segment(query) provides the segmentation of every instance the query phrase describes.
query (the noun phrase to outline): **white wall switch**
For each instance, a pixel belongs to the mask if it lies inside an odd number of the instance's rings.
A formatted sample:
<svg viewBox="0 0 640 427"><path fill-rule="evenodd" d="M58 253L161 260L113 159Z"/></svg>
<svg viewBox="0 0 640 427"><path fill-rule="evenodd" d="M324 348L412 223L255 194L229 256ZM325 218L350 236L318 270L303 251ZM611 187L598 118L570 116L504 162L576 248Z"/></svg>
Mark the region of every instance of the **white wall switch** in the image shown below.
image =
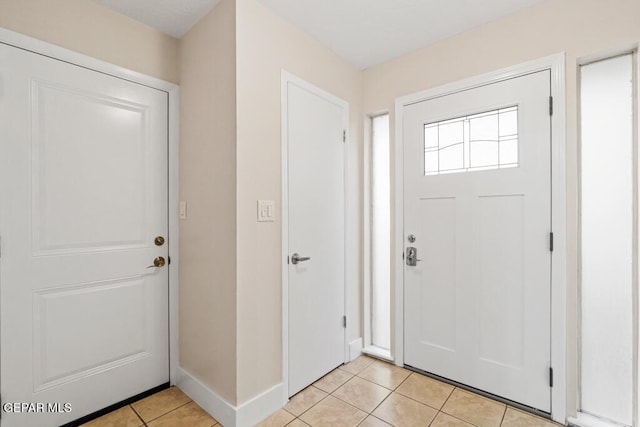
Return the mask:
<svg viewBox="0 0 640 427"><path fill-rule="evenodd" d="M186 219L187 215L187 206L186 201L180 201L179 204L179 219L184 220Z"/></svg>
<svg viewBox="0 0 640 427"><path fill-rule="evenodd" d="M257 218L258 222L275 222L275 201L271 200L258 200L257 207Z"/></svg>

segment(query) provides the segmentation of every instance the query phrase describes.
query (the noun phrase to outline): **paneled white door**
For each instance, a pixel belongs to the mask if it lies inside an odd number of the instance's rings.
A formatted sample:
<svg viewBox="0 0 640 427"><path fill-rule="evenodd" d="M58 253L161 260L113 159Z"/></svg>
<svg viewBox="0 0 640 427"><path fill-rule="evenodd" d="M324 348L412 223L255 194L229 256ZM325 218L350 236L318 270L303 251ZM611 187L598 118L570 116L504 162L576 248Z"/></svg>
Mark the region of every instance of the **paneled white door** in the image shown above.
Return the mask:
<svg viewBox="0 0 640 427"><path fill-rule="evenodd" d="M47 413L2 413L3 426L54 426L69 422L168 381L168 268L153 266L156 256L168 261L167 148L167 93L0 43L0 234L2 241L0 264L1 334L1 374L2 402L24 402L54 404ZM158 235L166 240L161 246L153 242Z"/></svg>
<svg viewBox="0 0 640 427"><path fill-rule="evenodd" d="M428 100L404 107L404 247L417 249L415 265L407 265L408 257L405 251L405 364L546 412L550 412L550 281L551 267L550 234L551 230L550 71L536 73Z"/></svg>
<svg viewBox="0 0 640 427"><path fill-rule="evenodd" d="M288 217L289 349L289 397L303 389L344 362L345 328L343 323L345 286L345 240L344 131L346 123L346 103L311 86L299 84L290 81L285 83L287 112L286 130L288 176Z"/></svg>

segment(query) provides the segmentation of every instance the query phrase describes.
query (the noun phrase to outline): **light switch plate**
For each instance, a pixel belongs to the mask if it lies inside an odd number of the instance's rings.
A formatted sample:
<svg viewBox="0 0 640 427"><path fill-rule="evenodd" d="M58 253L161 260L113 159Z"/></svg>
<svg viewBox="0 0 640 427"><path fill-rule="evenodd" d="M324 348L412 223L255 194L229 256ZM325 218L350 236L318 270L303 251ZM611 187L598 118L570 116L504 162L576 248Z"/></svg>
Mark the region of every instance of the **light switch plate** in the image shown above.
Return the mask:
<svg viewBox="0 0 640 427"><path fill-rule="evenodd" d="M184 220L186 220L187 215L186 202L187 201L180 201L179 204L179 219Z"/></svg>
<svg viewBox="0 0 640 427"><path fill-rule="evenodd" d="M275 201L271 200L258 200L257 205L257 222L275 222Z"/></svg>

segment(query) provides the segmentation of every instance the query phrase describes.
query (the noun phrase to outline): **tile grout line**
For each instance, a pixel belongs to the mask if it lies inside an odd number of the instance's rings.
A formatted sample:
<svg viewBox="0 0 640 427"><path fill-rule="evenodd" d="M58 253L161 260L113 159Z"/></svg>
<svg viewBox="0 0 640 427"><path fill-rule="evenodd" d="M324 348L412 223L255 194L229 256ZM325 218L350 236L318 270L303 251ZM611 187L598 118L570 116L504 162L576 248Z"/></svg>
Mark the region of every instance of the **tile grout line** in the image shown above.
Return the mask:
<svg viewBox="0 0 640 427"><path fill-rule="evenodd" d="M142 420L146 423L150 423L159 419L187 405L193 402L194 401L190 400L189 401L167 412L148 421L146 421Z"/></svg>
<svg viewBox="0 0 640 427"><path fill-rule="evenodd" d="M288 411L287 412L293 415L297 418L299 418L304 414L324 400L329 396L332 395L323 391L325 390L322 390L318 388L318 389L327 395L324 396L318 401L310 406L297 416ZM313 384L309 386L310 387L314 386L313 385ZM301 421L305 422L302 420L301 420Z"/></svg>
<svg viewBox="0 0 640 427"><path fill-rule="evenodd" d="M139 419L141 422L142 420L143 426L147 427L147 424L146 422L141 416L135 409L131 404L127 405L131 408L134 413Z"/></svg>
<svg viewBox="0 0 640 427"><path fill-rule="evenodd" d="M391 390L383 386L382 387L388 390L390 390L390 393L373 409L369 415L373 416L376 418L373 414L377 408L381 406L395 391L398 388L412 375L410 373L395 389L391 389ZM377 384L371 381L369 381L375 384Z"/></svg>
<svg viewBox="0 0 640 427"><path fill-rule="evenodd" d="M509 407L506 405L505 404L505 409L504 411L500 422L499 425L501 427L503 423L506 416L506 413Z"/></svg>

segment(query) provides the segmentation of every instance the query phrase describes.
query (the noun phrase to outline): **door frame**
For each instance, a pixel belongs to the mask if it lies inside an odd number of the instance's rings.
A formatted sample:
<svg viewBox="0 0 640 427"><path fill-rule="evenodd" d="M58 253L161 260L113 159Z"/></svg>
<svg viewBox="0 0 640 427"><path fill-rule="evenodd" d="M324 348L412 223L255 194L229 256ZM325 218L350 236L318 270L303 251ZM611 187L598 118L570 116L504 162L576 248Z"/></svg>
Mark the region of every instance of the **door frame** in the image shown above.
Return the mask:
<svg viewBox="0 0 640 427"><path fill-rule="evenodd" d="M551 172L552 176L551 195L551 222L554 235L554 249L552 253L551 286L551 362L554 374L554 383L551 389L551 416L554 421L565 424L567 411L566 380L566 247L566 131L565 66L565 53L560 53L528 62L401 97L395 99L395 206L395 223L393 227L395 235L395 274L394 278L395 290L393 354L396 365L404 366L404 261L402 255L404 251L404 168L403 109L412 104L545 70L551 70L551 94L553 98L553 114L551 118Z"/></svg>
<svg viewBox="0 0 640 427"><path fill-rule="evenodd" d="M176 384L178 377L177 369L179 365L178 356L178 301L179 231L178 208L179 204L178 193L178 167L179 163L178 152L179 135L178 131L179 115L179 86L175 84L109 63L62 47L2 28L0 28L0 43L16 48L68 63L165 92L168 94L168 214L169 223L168 232L168 249L170 256L170 261L168 265L169 319L168 329L169 337L169 379L171 384ZM4 202L0 194L0 203ZM0 337L0 346L4 338Z"/></svg>
<svg viewBox="0 0 640 427"><path fill-rule="evenodd" d="M326 100L339 105L343 107L343 123L345 134L345 141L343 145L344 203L344 230L343 243L345 256L344 271L344 315L349 318L348 308L349 306L347 281L349 269L349 260L347 240L350 230L348 222L350 207L348 195L348 144L350 140L349 135L349 104L344 100L306 81L283 69L281 73L281 192L281 245L282 249L281 258L282 294L282 368L283 402L287 402L289 398L288 392L289 380L289 357L288 353L289 347L289 283L288 276L289 266L288 262L289 250L288 240L289 234L289 225L288 210L289 202L288 179L288 98L287 85L292 83ZM348 323L344 330L343 354L345 363L349 362Z"/></svg>

